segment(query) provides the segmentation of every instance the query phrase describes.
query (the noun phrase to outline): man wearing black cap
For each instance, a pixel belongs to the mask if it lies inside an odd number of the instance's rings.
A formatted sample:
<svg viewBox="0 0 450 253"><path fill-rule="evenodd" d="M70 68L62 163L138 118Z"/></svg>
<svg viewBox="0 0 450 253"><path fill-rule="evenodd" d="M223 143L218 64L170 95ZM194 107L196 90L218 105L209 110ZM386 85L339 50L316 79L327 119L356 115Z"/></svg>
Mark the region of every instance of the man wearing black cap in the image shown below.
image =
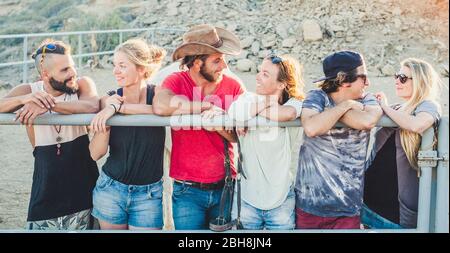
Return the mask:
<svg viewBox="0 0 450 253"><path fill-rule="evenodd" d="M356 229L360 227L360 210L362 203L362 190L364 165L371 128L375 126L383 113L374 96L365 92L365 88L369 85L366 69L363 58L359 53L348 51L341 51L326 57L323 62L324 77L318 80L320 89L311 90L304 101L301 119L305 135L303 144L300 150L298 170L296 185L296 228L337 229ZM343 123L348 127L334 128L334 125L339 122Z"/></svg>
<svg viewBox="0 0 450 253"><path fill-rule="evenodd" d="M33 154L35 159L33 179L27 219L27 228L35 230L52 229L65 229L70 230L91 228L93 220L91 216L92 200L92 191L98 177L98 171L97 166L90 156L88 147L89 141L86 126L44 125L32 125L35 118L40 115L51 114L96 113L99 107L99 100L94 82L89 78L85 77L77 78L77 74L69 46L62 42L49 39L42 42L33 55L41 80L33 83L18 85L0 100L0 112L16 112L18 120L27 125L27 134L34 149Z"/></svg>

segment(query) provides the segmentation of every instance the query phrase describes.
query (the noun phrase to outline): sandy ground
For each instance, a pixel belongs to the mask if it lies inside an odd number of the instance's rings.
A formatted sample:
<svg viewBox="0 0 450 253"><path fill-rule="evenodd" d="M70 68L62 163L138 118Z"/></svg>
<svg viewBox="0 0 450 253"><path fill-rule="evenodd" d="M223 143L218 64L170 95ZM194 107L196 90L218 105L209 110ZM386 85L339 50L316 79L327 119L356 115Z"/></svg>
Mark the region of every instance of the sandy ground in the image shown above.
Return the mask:
<svg viewBox="0 0 450 253"><path fill-rule="evenodd" d="M0 225L0 229L23 229L25 224L32 180L33 166L33 162L32 149L23 126L8 126L0 125ZM114 82L110 69L92 71L88 70L80 71L80 75L87 75L93 78L97 85L99 94L105 94L106 91L114 88ZM395 97L394 82L392 78L380 78L370 77L371 83L369 91L384 91L387 95L390 102L400 102ZM166 175L165 186L165 193L164 200L166 229L171 229L173 225L170 215L171 206L170 203L171 184L170 180ZM250 91L254 90L254 74L242 73L236 73L244 82ZM448 116L448 107L449 95L448 89L443 92L442 103L444 113ZM310 83L311 79L318 76L314 74L305 78L307 84L306 91L314 87ZM6 94L7 90L0 90L0 98ZM104 164L105 158L98 162L99 168ZM309 73L318 73L320 69L315 71L306 71ZM448 88L449 79L444 80Z"/></svg>

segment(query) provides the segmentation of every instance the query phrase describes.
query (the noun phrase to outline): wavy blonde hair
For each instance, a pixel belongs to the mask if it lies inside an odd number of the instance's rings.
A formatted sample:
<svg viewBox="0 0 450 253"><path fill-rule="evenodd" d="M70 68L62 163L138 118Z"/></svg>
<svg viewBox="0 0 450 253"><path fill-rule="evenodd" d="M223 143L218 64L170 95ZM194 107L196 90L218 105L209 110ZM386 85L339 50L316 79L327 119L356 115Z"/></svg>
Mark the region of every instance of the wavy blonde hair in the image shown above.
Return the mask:
<svg viewBox="0 0 450 253"><path fill-rule="evenodd" d="M401 66L407 67L411 72L413 91L412 95L406 103L402 105L400 109L410 114L412 114L418 105L425 100L429 100L438 104L438 96L440 89L443 85L442 81L438 74L430 64L426 61L414 58L409 58L401 61ZM418 170L418 154L421 143L421 135L407 130L401 129L400 132L400 136L401 144L409 162L414 169ZM435 137L432 145L436 146L436 139Z"/></svg>
<svg viewBox="0 0 450 253"><path fill-rule="evenodd" d="M279 72L277 78L278 81L287 84L282 94L282 103L284 103L290 98L295 98L301 100L305 99L304 86L304 82L302 73L303 69L302 65L294 58L288 55L282 55L280 58L283 60L278 64Z"/></svg>
<svg viewBox="0 0 450 253"><path fill-rule="evenodd" d="M163 60L167 53L164 49L155 45L150 45L142 39L138 38L134 38L128 40L116 47L115 52L121 52L125 54L131 62L137 66L145 68L144 79L150 78L153 74L157 72L161 66Z"/></svg>

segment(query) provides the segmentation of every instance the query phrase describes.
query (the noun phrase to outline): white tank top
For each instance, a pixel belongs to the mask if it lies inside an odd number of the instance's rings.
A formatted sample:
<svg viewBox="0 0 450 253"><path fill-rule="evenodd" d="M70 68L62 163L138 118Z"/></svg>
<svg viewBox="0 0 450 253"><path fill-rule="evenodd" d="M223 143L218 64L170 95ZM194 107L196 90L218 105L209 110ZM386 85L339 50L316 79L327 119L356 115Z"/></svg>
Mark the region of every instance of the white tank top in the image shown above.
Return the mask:
<svg viewBox="0 0 450 253"><path fill-rule="evenodd" d="M59 143L64 143L72 141L79 137L87 134L87 130L86 126L81 126L47 125L34 125L35 146L42 146L53 145L58 144L57 138L61 136ZM57 101L78 101L78 94L62 94L61 96L55 97ZM32 92L44 91L43 81L39 81L34 83L30 84ZM56 112L52 111L51 114L59 114ZM50 114L50 112L46 112L45 114Z"/></svg>

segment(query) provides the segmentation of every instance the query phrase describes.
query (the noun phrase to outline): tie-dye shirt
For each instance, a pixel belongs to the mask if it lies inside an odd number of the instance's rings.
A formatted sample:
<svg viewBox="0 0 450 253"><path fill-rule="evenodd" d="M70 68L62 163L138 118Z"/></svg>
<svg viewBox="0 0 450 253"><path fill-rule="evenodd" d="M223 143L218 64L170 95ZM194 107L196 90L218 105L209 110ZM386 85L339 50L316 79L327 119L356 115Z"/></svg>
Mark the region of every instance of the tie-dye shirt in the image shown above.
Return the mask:
<svg viewBox="0 0 450 253"><path fill-rule="evenodd" d="M344 127L331 129L325 134L311 138L304 134L304 142L300 149L297 176L295 189L296 191L296 206L306 212L315 215L325 217L352 216L359 215L363 197L363 180L364 166L370 134L370 131L358 130ZM317 90L311 90L304 101L303 108L313 109L322 112L327 108L332 108L336 105L331 98L323 91L319 89ZM375 97L368 93L365 97L358 101L366 105L378 105Z"/></svg>

